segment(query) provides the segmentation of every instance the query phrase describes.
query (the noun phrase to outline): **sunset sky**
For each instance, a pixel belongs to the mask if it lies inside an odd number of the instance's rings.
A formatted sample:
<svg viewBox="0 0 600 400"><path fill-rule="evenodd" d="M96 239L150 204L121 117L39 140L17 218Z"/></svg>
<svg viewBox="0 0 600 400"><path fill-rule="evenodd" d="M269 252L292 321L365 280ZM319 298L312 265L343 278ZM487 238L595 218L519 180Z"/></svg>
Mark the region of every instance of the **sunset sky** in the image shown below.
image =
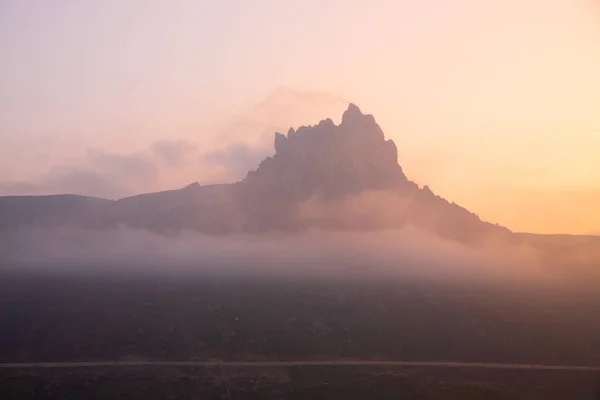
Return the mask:
<svg viewBox="0 0 600 400"><path fill-rule="evenodd" d="M195 165L178 174L182 161L171 154L215 154L224 144L247 143L261 147L260 134L239 118L281 87L314 93L302 101L312 104L307 110L278 110L276 97L261 118L267 126L310 124L327 117L337 120L346 99L373 115L399 148L399 160L409 178L489 220L519 231L600 234L600 3L589 0L213 0L52 0L2 0L0 8L0 195L37 187L50 176L93 163L94 168L115 169L113 154L137 171L143 169L131 155L161 155L164 165L160 181L150 172L144 176L149 185L131 190L174 188L190 178L201 182L214 181L223 171ZM250 163L256 159L241 150L237 155ZM103 177L117 176L118 169Z"/></svg>

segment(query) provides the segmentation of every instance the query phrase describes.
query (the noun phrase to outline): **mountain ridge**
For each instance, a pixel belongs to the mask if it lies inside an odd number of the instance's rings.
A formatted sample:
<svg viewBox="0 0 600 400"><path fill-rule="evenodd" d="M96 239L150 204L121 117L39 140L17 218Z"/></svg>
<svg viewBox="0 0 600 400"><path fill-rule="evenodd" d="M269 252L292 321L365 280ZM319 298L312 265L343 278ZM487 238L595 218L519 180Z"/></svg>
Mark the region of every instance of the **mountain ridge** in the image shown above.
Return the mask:
<svg viewBox="0 0 600 400"><path fill-rule="evenodd" d="M50 226L60 224L99 228L115 227L120 225L164 233L184 229L188 229L210 234L222 234L243 232L296 231L314 227L329 229L372 229L397 228L409 224L446 238L469 242L492 236L511 237L511 232L507 228L486 222L464 208L437 195L427 186L421 188L406 177L398 161L397 145L386 137L372 114L364 114L355 104L350 103L337 126L329 117L314 125L290 128L286 134L275 132L273 142L275 153L265 159L237 183L201 185L197 181L179 189L147 193L115 200L92 202L81 197L69 197L70 201L78 204L71 220L65 203L58 219L55 207L45 207L47 196L36 196L37 217L31 218L30 201L21 204L23 211L15 212L18 200L15 196L0 197L0 228L4 230L26 225ZM344 215L338 212L324 212L329 209L346 210Z"/></svg>

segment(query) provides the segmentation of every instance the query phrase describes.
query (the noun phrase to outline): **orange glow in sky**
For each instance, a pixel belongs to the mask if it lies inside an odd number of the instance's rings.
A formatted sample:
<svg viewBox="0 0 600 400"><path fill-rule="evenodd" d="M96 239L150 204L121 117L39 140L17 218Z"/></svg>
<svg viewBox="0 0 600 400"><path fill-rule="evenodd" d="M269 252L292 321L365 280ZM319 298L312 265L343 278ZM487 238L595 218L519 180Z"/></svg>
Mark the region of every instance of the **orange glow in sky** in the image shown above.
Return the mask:
<svg viewBox="0 0 600 400"><path fill-rule="evenodd" d="M600 11L590 0L309 0L295 2L273 0L171 1L123 0L34 2L7 0L0 5L0 144L0 184L41 180L47 172L85 157L89 149L127 154L145 151L157 140L183 141L196 144L202 153L219 148L223 126L280 86L326 93L357 103L363 111L374 115L387 135L397 143L400 162L408 177L489 220L519 231L581 233L600 232ZM169 168L148 189L170 188L189 178L203 183L220 175L213 170L192 169L183 174ZM339 119L338 102L314 98L325 118ZM299 110L288 124L315 123L318 112ZM252 132L229 132L228 140L249 142ZM281 114L273 117L273 126L285 125Z"/></svg>

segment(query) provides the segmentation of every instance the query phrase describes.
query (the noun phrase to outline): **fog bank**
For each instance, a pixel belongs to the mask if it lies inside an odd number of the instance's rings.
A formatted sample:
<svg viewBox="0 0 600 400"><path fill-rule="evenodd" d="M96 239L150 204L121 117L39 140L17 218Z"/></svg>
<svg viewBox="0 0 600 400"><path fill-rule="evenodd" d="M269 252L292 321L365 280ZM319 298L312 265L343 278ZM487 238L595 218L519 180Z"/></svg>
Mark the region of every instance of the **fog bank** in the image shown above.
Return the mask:
<svg viewBox="0 0 600 400"><path fill-rule="evenodd" d="M526 247L487 246L483 249L476 249L440 239L410 227L401 229L370 232L309 231L297 234L237 235L222 237L204 235L189 231L171 236L164 236L146 231L123 228L103 231L68 228L26 228L2 234L0 248L0 268L5 271L26 270L98 272L146 274L155 273L182 274L222 274L268 278L361 279L419 279L438 283L449 282L485 282L503 284L548 284L556 281L558 277L544 268L533 251Z"/></svg>

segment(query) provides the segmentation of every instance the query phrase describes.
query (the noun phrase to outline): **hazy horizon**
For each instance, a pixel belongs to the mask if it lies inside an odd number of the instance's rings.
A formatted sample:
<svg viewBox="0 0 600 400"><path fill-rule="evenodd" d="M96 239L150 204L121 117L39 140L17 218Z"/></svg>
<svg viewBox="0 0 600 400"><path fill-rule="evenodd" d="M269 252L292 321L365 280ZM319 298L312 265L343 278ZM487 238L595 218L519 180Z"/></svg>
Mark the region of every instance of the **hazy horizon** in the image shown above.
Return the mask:
<svg viewBox="0 0 600 400"><path fill-rule="evenodd" d="M373 114L385 133L398 147L399 161L408 178L490 221L520 232L600 234L600 162L595 153L600 146L600 46L600 8L588 0L457 1L450 3L438 1L326 1L292 4L266 0L249 3L180 0L167 3L136 0L89 3L61 0L49 4L9 0L0 4L0 48L4 55L0 76L0 195L67 191L113 198L141 192L182 187L191 182L210 183L235 181L272 151L273 131L315 123L328 117L338 122L348 102L356 103L365 113Z"/></svg>

